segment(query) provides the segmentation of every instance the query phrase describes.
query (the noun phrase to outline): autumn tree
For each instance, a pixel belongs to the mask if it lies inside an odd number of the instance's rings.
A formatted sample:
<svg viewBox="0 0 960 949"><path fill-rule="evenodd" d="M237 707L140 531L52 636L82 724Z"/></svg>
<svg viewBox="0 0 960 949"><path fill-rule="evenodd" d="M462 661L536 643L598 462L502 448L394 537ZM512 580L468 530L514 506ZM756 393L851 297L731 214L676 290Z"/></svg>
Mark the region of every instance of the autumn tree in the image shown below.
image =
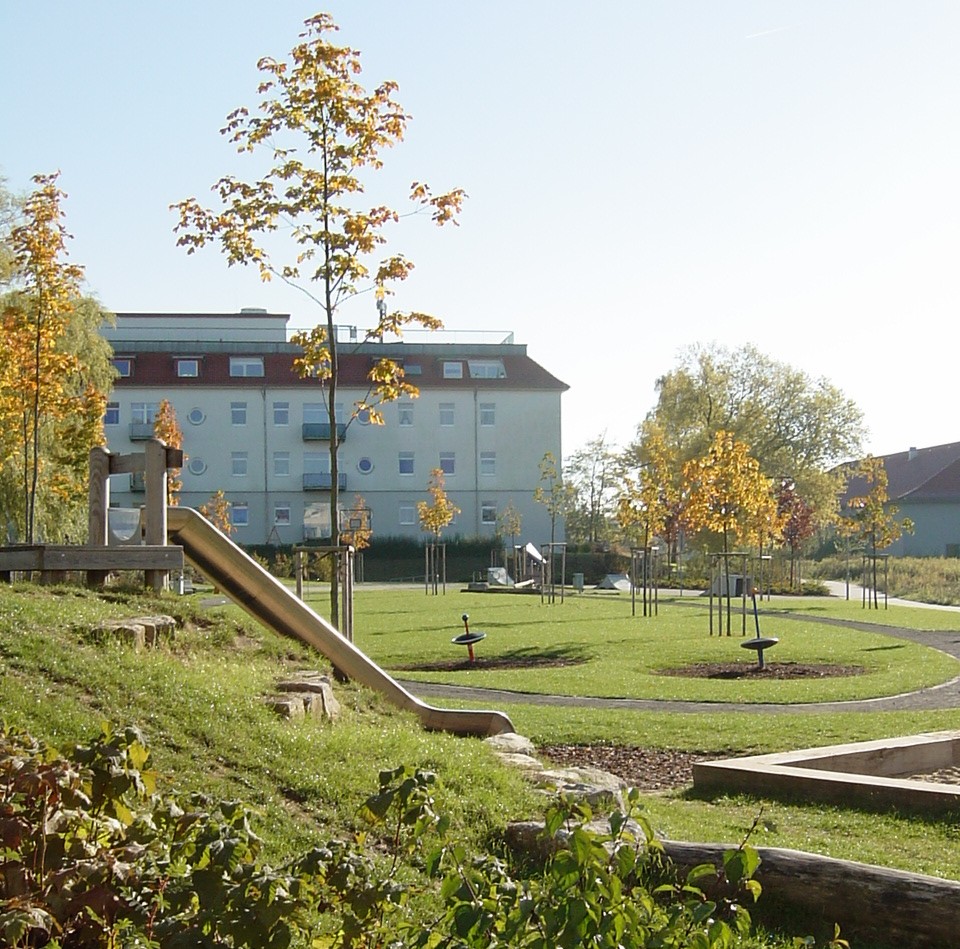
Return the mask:
<svg viewBox="0 0 960 949"><path fill-rule="evenodd" d="M798 494L794 481L785 478L781 480L777 498L778 514L782 522L782 539L790 553L790 562L789 585L792 590L798 581L796 566L798 556L804 544L814 533L816 529L812 507Z"/></svg>
<svg viewBox="0 0 960 949"><path fill-rule="evenodd" d="M748 444L764 475L776 480L789 476L812 509L817 523L828 522L834 514L836 497L840 486L835 469L837 462L858 454L862 436L862 412L838 388L824 378L814 378L787 364L768 357L751 344L734 350L715 345L697 345L682 351L678 365L656 381L657 402L645 421L656 424L681 466L692 459L704 457L720 430L732 434L735 439Z"/></svg>
<svg viewBox="0 0 960 949"><path fill-rule="evenodd" d="M575 502L575 493L572 486L564 481L555 455L551 451L547 451L539 463L539 482L534 491L533 499L544 506L550 518L550 544L555 543L557 520L566 516Z"/></svg>
<svg viewBox="0 0 960 949"><path fill-rule="evenodd" d="M6 238L12 267L7 292L0 301L6 355L0 367L0 500L6 520L17 525L19 535L31 544L39 533L47 537L72 533L75 537L83 535L89 448L104 442L102 420L112 373L109 362L110 350L97 331L107 315L93 299L81 296L82 268L66 262L68 237L60 204L65 196L58 186L58 174L34 176L35 189L25 200L18 220Z"/></svg>
<svg viewBox="0 0 960 949"><path fill-rule="evenodd" d="M182 449L183 441L183 433L178 423L175 408L169 400L163 398L159 405L153 426L154 436L171 448ZM180 468L168 469L167 478L167 504L176 507L179 503L179 492L182 487L182 481L179 474Z"/></svg>
<svg viewBox="0 0 960 949"><path fill-rule="evenodd" d="M739 543L757 543L757 531L772 503L772 482L760 472L759 462L749 454L749 446L733 437L731 433L719 431L703 457L689 461L684 467L684 491L687 497L685 520L692 531L706 530L721 534L727 601L727 634L730 635L730 576L729 571L730 537Z"/></svg>
<svg viewBox="0 0 960 949"><path fill-rule="evenodd" d="M434 468L431 472L427 487L427 491L431 498L432 502L419 501L417 507L420 526L423 531L433 534L437 543L440 541L443 529L449 525L460 512L460 508L455 505L448 497L445 490L445 477L442 468Z"/></svg>
<svg viewBox="0 0 960 949"><path fill-rule="evenodd" d="M352 546L356 551L361 551L369 547L372 534L372 513L363 496L357 494L354 496L353 507L347 513L344 525L341 530L341 543Z"/></svg>
<svg viewBox="0 0 960 949"><path fill-rule="evenodd" d="M231 505L222 489L218 489L207 502L202 503L198 509L199 513L224 534L228 536L236 530L231 517Z"/></svg>
<svg viewBox="0 0 960 949"><path fill-rule="evenodd" d="M498 513L496 527L497 536L502 539L509 537L511 542L511 546L516 546L516 538L520 535L522 527L522 515L511 499L503 509Z"/></svg>
<svg viewBox="0 0 960 949"><path fill-rule="evenodd" d="M338 449L347 425L363 411L375 425L384 422L378 406L403 395L414 397L418 390L405 380L400 364L390 359L378 359L369 372L367 393L340 420L336 410L340 379L336 318L343 303L363 291L375 290L378 320L362 341L383 341L385 336L398 336L411 325L435 329L442 324L426 314L389 309L388 298L414 267L408 259L396 254L374 260L386 241L385 228L399 219L399 212L385 205L361 206L364 177L382 168L382 152L403 140L408 117L394 97L398 85L389 80L368 91L358 81L361 68L359 51L333 44L329 36L338 29L328 14L318 14L305 21L305 29L286 62L264 56L257 65L263 76L259 89L259 105L253 113L242 107L229 114L223 132L242 154L266 153L270 168L262 176L248 181L225 175L213 187L220 206L208 210L193 197L177 204L179 243L189 254L208 243L217 244L229 263L256 266L263 281L278 278L300 290L318 306L322 321L311 331L293 337L304 351L296 366L302 375L316 380L322 391L329 421L331 545L339 545ZM414 182L409 197L438 224L455 223L465 194L460 188L435 196L424 183ZM331 584L331 617L336 624L339 614L337 584Z"/></svg>
<svg viewBox="0 0 960 949"><path fill-rule="evenodd" d="M891 503L888 492L889 482L883 459L870 455L847 469L850 478L837 525L838 533L853 540L863 547L871 562L873 606L878 607L877 574L878 553L899 539L904 533L913 533L913 522L908 518L897 518L899 507Z"/></svg>

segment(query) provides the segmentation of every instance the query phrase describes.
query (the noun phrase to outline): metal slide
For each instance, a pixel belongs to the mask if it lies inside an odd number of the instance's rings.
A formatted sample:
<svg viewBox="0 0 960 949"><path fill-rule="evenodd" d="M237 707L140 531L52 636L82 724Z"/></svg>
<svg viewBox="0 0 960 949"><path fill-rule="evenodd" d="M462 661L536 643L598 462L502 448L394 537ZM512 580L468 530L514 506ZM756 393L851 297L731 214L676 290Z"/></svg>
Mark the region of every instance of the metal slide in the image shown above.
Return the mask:
<svg viewBox="0 0 960 949"><path fill-rule="evenodd" d="M172 543L182 546L185 558L255 619L280 634L301 640L321 652L343 673L360 684L378 691L399 708L416 713L425 728L467 735L487 736L514 730L509 717L499 711L442 709L425 704L409 692L339 633L330 623L315 612L195 510L178 507L168 507L168 536Z"/></svg>

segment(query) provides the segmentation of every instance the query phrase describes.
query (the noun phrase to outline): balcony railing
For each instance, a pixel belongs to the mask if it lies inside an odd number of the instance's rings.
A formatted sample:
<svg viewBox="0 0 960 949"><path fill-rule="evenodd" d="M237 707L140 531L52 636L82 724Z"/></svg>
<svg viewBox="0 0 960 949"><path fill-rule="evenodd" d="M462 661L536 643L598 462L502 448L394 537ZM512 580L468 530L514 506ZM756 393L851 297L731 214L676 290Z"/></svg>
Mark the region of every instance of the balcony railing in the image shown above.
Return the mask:
<svg viewBox="0 0 960 949"><path fill-rule="evenodd" d="M302 439L305 441L329 441L331 434L331 427L329 423L319 422L306 422L302 424ZM337 423L337 433L338 441L343 441L345 436L346 428L346 423Z"/></svg>
<svg viewBox="0 0 960 949"><path fill-rule="evenodd" d="M332 477L330 473L304 473L303 476L302 486L304 491L315 490L330 490L332 486ZM346 486L346 473L338 473L338 488L343 491Z"/></svg>
<svg viewBox="0 0 960 949"><path fill-rule="evenodd" d="M135 422L130 424L129 429L129 437L131 441L146 440L154 437L154 423L145 423Z"/></svg>
<svg viewBox="0 0 960 949"><path fill-rule="evenodd" d="M130 479L129 490L133 493L141 493L145 492L145 472L134 472L130 474Z"/></svg>

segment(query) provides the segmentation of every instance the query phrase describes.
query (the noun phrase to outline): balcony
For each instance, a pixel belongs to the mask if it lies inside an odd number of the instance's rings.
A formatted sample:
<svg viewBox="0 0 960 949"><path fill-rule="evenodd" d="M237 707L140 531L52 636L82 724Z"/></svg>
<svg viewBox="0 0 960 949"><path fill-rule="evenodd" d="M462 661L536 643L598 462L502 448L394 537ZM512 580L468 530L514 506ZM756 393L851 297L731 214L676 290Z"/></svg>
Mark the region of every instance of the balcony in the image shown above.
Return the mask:
<svg viewBox="0 0 960 949"><path fill-rule="evenodd" d="M137 441L150 439L154 437L154 423L145 423L135 422L130 424L129 429L129 439L132 441Z"/></svg>
<svg viewBox="0 0 960 949"><path fill-rule="evenodd" d="M145 493L145 473L141 471L142 472L134 472L130 474L129 490L133 493Z"/></svg>
<svg viewBox="0 0 960 949"><path fill-rule="evenodd" d="M331 427L329 423L321 422L304 422L302 425L302 439L305 441L329 441L331 434ZM345 439L346 423L337 423L336 427L338 442Z"/></svg>
<svg viewBox="0 0 960 949"><path fill-rule="evenodd" d="M330 473L303 473L302 486L303 491L322 490L331 491L332 483L332 477ZM346 487L346 477L345 473L338 473L338 489L343 491Z"/></svg>

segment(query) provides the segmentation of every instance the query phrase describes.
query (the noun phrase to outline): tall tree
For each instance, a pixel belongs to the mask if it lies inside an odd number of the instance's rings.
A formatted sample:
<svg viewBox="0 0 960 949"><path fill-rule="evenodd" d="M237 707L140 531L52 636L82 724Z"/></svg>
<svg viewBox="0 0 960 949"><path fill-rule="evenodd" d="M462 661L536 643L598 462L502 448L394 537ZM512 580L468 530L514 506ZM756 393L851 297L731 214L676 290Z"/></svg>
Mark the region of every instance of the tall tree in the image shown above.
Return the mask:
<svg viewBox="0 0 960 949"><path fill-rule="evenodd" d="M106 315L94 300L80 296L82 267L65 262L67 238L61 205L65 196L58 186L58 174L34 176L35 189L23 203L22 217L9 232L8 242L13 264L9 290L1 301L6 354L0 369L0 495L8 522L17 523L18 534L31 544L39 532L47 536L84 531L83 520L76 512L84 507L88 451L93 445L102 444L105 395L110 379L109 348L96 333Z"/></svg>
<svg viewBox="0 0 960 949"><path fill-rule="evenodd" d="M730 432L735 439L748 443L764 474L778 481L783 477L790 477L821 523L833 518L839 486L834 468L837 462L858 454L862 435L862 413L840 390L823 377L815 379L788 364L771 359L749 344L733 351L714 345L690 347L682 352L678 366L657 380L658 401L647 417L647 422L655 422L680 464L705 455L718 431Z"/></svg>
<svg viewBox="0 0 960 949"><path fill-rule="evenodd" d="M566 520L566 533L569 540L595 545L608 539L610 518L616 479L617 457L604 432L569 457L564 464L564 477L574 494L574 499Z"/></svg>
<svg viewBox="0 0 960 949"><path fill-rule="evenodd" d="M338 450L345 428L361 412L368 413L372 423L383 423L376 406L404 395L415 396L416 389L404 380L402 367L392 360L380 359L369 373L369 392L340 420L336 408L340 380L336 317L341 304L363 290L375 288L378 320L364 340L379 341L412 325L435 329L442 324L423 313L390 311L386 299L392 285L407 278L414 264L399 254L373 262L373 257L387 240L383 230L400 216L389 206L358 207L365 186L361 175L381 169L382 151L402 141L409 118L393 97L397 83L385 81L369 92L356 80L362 70L358 51L333 44L328 37L338 29L329 15L319 14L305 21L305 29L286 63L264 56L257 65L263 76L257 115L241 107L230 114L223 132L242 154L266 151L272 164L264 176L248 182L226 175L213 186L220 203L219 209L205 209L194 197L177 203L179 242L190 253L210 242L218 244L229 264L255 265L264 281L276 277L300 289L321 310L322 322L312 332L293 337L305 350L297 369L322 385L330 426L331 544L339 544ZM409 197L438 224L455 223L465 195L460 188L435 196L427 185L414 181ZM331 617L336 624L339 616L337 585L331 584Z"/></svg>

